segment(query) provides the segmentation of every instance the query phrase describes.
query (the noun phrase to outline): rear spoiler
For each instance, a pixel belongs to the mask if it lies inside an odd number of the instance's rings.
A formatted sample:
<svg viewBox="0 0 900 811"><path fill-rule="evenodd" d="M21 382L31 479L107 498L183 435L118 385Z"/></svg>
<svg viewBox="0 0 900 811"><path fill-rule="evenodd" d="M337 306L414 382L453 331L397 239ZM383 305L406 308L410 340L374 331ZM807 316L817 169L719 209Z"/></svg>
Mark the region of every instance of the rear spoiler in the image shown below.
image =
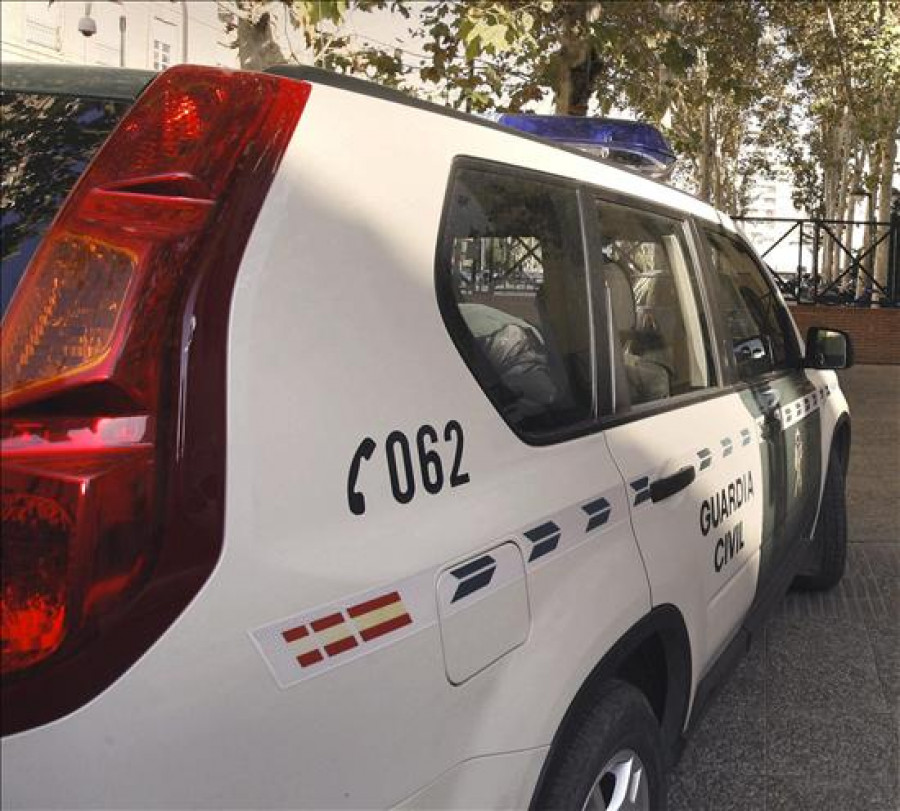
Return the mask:
<svg viewBox="0 0 900 811"><path fill-rule="evenodd" d="M93 66L15 63L4 63L0 85L4 91L60 96L67 96L127 101L134 101L158 74L153 71Z"/></svg>

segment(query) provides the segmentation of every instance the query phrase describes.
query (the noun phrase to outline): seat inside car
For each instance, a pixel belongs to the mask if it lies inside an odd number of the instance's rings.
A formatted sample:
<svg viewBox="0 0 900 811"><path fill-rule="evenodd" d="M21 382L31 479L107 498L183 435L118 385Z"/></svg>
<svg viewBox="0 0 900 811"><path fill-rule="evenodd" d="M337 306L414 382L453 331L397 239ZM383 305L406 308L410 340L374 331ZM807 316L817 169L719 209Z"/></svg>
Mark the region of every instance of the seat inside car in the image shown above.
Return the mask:
<svg viewBox="0 0 900 811"><path fill-rule="evenodd" d="M627 273L615 262L606 262L603 267L609 290L613 317L622 350L625 371L631 402L635 404L670 397L670 374L665 365L651 357L665 348L662 338L656 330L638 328L637 310L633 288Z"/></svg>

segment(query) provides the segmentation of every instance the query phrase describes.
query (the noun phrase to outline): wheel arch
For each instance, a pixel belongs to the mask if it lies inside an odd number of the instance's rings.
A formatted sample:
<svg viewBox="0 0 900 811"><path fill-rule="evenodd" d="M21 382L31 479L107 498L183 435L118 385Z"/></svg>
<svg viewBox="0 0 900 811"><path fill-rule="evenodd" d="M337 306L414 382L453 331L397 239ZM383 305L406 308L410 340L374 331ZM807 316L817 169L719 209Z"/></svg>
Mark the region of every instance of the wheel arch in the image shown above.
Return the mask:
<svg viewBox="0 0 900 811"><path fill-rule="evenodd" d="M602 658L583 682L565 713L552 741L533 794L531 808L535 811L537 799L541 794L548 769L556 753L571 734L583 709L601 698L604 687L610 680L617 679L631 684L644 694L659 721L664 743L667 768L675 761L680 745L689 702L691 682L691 659L689 638L682 614L674 605L666 604L656 607L630 628Z"/></svg>
<svg viewBox="0 0 900 811"><path fill-rule="evenodd" d="M851 445L851 421L848 413L845 411L840 414L837 420L832 434L831 447L836 449L839 453L843 468L843 471L846 477L849 466L849 457Z"/></svg>

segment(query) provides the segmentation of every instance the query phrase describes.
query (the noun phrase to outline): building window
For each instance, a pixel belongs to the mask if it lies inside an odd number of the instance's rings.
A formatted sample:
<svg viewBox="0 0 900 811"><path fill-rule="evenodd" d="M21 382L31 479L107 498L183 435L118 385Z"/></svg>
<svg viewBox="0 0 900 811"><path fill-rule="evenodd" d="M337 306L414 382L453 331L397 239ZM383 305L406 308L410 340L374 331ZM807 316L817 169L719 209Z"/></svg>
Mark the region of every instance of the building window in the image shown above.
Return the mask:
<svg viewBox="0 0 900 811"><path fill-rule="evenodd" d="M155 71L164 71L181 59L176 59L175 46L180 29L177 25L159 17L152 17L151 24L150 40L151 44L150 57L150 64Z"/></svg>
<svg viewBox="0 0 900 811"><path fill-rule="evenodd" d="M163 71L170 67L171 63L171 47L169 43L163 42L154 38L153 45L153 62L152 66L155 71Z"/></svg>
<svg viewBox="0 0 900 811"><path fill-rule="evenodd" d="M59 51L61 47L60 30L60 10L58 4L49 5L45 2L25 3L26 8L25 23L25 36L27 42Z"/></svg>

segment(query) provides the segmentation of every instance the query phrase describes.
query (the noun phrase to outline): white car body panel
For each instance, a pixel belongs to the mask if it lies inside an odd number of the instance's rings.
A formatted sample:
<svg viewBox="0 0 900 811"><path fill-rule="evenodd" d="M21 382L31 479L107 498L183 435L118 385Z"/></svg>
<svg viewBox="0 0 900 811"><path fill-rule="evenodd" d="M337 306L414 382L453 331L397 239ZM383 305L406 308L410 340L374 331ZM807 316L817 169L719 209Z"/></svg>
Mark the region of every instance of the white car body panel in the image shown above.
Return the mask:
<svg viewBox="0 0 900 811"><path fill-rule="evenodd" d="M353 807L395 804L465 759L548 745L569 702L602 653L649 609L649 589L627 517L622 483L600 435L549 448L528 448L513 435L481 392L447 336L433 293L433 252L454 144L495 157L515 137L454 123L460 132L445 133L445 120L397 107L397 117L374 127L384 104L317 86L262 211L239 274L234 297L229 355L229 421L226 532L222 559L201 594L140 662L97 700L56 724L4 740L4 773L18 776L6 795L11 806L217 806L223 802L256 807ZM247 634L269 622L415 576L431 590L442 567L508 539L529 546L516 532L556 515L565 536L582 532L577 504L611 491L617 518L589 539L528 572L532 618L529 642L458 688L446 679L437 624L286 690L279 689ZM464 464L473 484L400 506L389 496L385 476L360 479L370 505L363 521L346 510L346 468L360 439L459 417L466 428ZM397 130L419 125L421 154L406 148L401 173L391 155ZM59 765L39 779L27 779L37 763ZM555 152L524 141L524 153ZM310 381L340 397L317 397ZM337 310L354 314L335 323L326 315ZM577 592L585 611L574 611L569 595ZM340 327L340 341L327 341L327 329ZM617 574L604 582L593 573L604 569ZM389 208L382 189L394 185Z"/></svg>
<svg viewBox="0 0 900 811"><path fill-rule="evenodd" d="M694 662L691 696L711 658L727 641L754 598L759 542L757 502L745 509L745 548L724 581L709 574L709 539L682 538L687 550L662 535L697 521L690 499L704 479L671 501L672 512L645 519L630 512L629 476L652 472L754 422L734 394L691 406L690 427L678 410L656 417L655 446L641 438L642 421L547 447L527 446L512 433L480 388L448 336L434 293L434 261L447 185L454 157L469 156L542 170L661 204L714 223L721 218L712 208L682 193L605 164L507 133L316 84L254 229L235 285L228 347L226 528L222 556L211 578L183 614L129 671L89 704L54 723L3 739L3 806L29 808L331 807L523 807L529 802L553 737L577 692L604 654L655 605L671 602L686 618ZM503 544L516 545L525 573L515 583L514 618L469 658L464 643L480 623L462 623L451 668L445 663L438 609L439 576ZM279 632L397 589L413 619L403 632L293 680L272 663ZM462 464L471 482L398 505L390 493L383 457L385 438L394 430L413 436L420 425L444 426L453 419L466 431ZM376 441L376 455L361 468L359 486L367 501L364 517L347 508L347 470L356 449L366 435ZM560 529L559 547L536 562L526 531L550 520ZM608 524L586 533L583 505L602 494L612 506ZM749 446L718 466L718 475L761 474ZM839 395L823 411L822 447L825 459L836 419L847 407ZM810 379L835 382L833 373L809 373Z"/></svg>
<svg viewBox="0 0 900 811"><path fill-rule="evenodd" d="M420 791L400 804L396 808L420 811L444 809L473 809L477 808L518 809L528 808L534 786L549 750L549 746L534 749L469 760L454 767Z"/></svg>
<svg viewBox="0 0 900 811"><path fill-rule="evenodd" d="M849 406L845 396L840 388L837 374L833 371L808 369L805 373L808 380L819 390L825 388L829 393L825 402L820 404L819 409L821 417L821 454L822 461L820 494L824 492L824 484L827 473L827 462L833 442L834 434L840 419L849 413Z"/></svg>
<svg viewBox="0 0 900 811"><path fill-rule="evenodd" d="M649 499L641 500L638 490L630 489L632 522L649 575L654 605L668 603L678 606L685 618L691 644L691 656L695 684L740 623L749 608L756 590L762 525L762 477L755 420L735 394L729 394L611 428L605 432L611 451L628 483L648 477L651 481L693 463L697 469L696 480L687 488L666 500L663 509L654 509ZM754 481L755 494L717 527L708 527L706 535L701 532L701 503L747 475ZM726 530L742 524L744 544L737 556L727 562L718 573L713 566L717 542ZM709 451L709 467L702 470L699 452ZM727 452L721 441L731 439ZM747 443L742 439L741 430L746 430Z"/></svg>

